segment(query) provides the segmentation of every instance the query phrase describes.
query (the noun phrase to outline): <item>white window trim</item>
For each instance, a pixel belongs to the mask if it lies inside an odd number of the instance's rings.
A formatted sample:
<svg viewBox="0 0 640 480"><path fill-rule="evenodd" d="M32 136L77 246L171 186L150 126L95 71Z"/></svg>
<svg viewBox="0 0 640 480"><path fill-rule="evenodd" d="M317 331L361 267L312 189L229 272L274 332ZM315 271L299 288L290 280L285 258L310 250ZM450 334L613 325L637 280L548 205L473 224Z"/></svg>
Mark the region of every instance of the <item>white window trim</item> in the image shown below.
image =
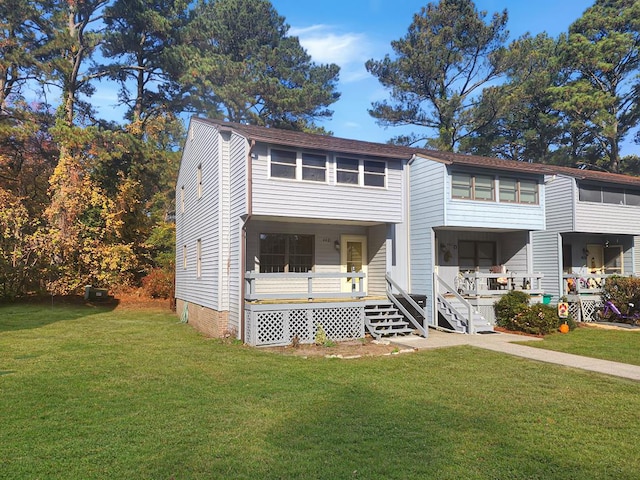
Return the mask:
<svg viewBox="0 0 640 480"><path fill-rule="evenodd" d="M199 200L202 196L203 192L203 179L202 164L199 164L197 168L197 197Z"/></svg>
<svg viewBox="0 0 640 480"><path fill-rule="evenodd" d="M347 187L370 188L381 190L388 189L388 163L386 160L370 158L365 158L346 155L335 154L333 159L334 171L334 181L336 185ZM358 184L342 183L338 181L338 158L342 158L344 159L358 161ZM365 161L370 161L384 164L384 186L365 185L365 167L364 165ZM371 174L383 176L381 174L369 173Z"/></svg>
<svg viewBox="0 0 640 480"><path fill-rule="evenodd" d="M267 170L268 174L268 178L281 181L291 181L308 183L313 184L329 184L329 155L326 153L319 153L306 150L301 150L286 148L270 147L268 153L268 166ZM295 178L291 178L272 176L271 171L272 160L271 151L273 150L286 151L295 153L296 155ZM325 166L324 170L325 174L325 181L305 180L302 177L303 168L302 157L302 153L306 153L316 155L321 155L325 157Z"/></svg>

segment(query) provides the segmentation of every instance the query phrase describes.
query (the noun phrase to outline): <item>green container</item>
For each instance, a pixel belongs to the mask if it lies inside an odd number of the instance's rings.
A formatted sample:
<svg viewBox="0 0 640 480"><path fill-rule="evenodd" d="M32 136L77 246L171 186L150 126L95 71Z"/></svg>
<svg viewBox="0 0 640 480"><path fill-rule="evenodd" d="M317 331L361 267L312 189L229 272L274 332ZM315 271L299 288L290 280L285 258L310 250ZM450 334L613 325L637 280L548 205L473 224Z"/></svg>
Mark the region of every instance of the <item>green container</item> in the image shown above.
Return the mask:
<svg viewBox="0 0 640 480"><path fill-rule="evenodd" d="M548 294L544 294L543 296L542 303L547 305L550 304L552 296L553 295Z"/></svg>

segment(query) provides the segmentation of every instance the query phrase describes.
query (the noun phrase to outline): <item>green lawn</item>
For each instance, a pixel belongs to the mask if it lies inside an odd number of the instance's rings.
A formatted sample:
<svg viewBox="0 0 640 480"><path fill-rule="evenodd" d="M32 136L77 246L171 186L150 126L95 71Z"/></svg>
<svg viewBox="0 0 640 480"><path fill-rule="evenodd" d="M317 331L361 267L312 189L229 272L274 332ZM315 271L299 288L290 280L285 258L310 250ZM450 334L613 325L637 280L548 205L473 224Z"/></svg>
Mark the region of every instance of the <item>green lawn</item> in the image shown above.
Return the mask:
<svg viewBox="0 0 640 480"><path fill-rule="evenodd" d="M0 306L0 479L351 479L636 479L640 470L640 383L531 361L469 347L461 347L382 357L347 360L290 356L205 339L168 312L113 310L86 307Z"/></svg>
<svg viewBox="0 0 640 480"><path fill-rule="evenodd" d="M529 346L552 350L636 365L640 365L640 331L627 329L613 330L591 327L580 327L565 335L559 333L546 336L543 341L525 343Z"/></svg>

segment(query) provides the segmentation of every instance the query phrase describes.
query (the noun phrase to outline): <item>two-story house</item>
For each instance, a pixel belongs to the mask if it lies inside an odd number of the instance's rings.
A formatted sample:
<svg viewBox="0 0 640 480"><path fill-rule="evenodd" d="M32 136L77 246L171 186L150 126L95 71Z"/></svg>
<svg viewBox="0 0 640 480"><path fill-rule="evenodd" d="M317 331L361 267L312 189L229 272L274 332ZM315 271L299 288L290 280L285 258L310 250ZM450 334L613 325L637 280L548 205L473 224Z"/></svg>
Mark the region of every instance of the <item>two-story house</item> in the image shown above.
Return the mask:
<svg viewBox="0 0 640 480"><path fill-rule="evenodd" d="M408 287L408 241L406 228L408 181L406 167L414 152L408 148L194 118L190 124L177 182L176 207L176 296L178 313L198 329L211 336L235 335L251 345L286 345L293 341L312 342L320 329L332 339L363 338L366 318L379 317L376 331L407 331L407 322L389 302L387 295L391 281L399 290Z"/></svg>
<svg viewBox="0 0 640 480"><path fill-rule="evenodd" d="M556 301L564 297L570 302L572 315L578 320L589 321L597 319L596 313L601 303L601 289L605 278L612 275L627 276L637 275L640 269L640 178L597 171L554 166L545 178L546 188L546 229L534 232L533 239L534 270L544 273L542 287Z"/></svg>

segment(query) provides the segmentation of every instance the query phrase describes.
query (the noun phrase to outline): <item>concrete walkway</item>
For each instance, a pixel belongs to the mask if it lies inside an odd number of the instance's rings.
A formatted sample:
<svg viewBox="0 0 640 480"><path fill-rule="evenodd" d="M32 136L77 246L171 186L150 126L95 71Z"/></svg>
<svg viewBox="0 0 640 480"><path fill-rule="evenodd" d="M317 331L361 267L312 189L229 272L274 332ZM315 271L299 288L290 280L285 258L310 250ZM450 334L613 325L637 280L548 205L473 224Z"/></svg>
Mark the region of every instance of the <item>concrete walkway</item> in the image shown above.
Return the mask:
<svg viewBox="0 0 640 480"><path fill-rule="evenodd" d="M428 338L413 336L403 337L392 340L391 343L404 347L418 350L448 347L462 345L467 345L544 362L556 364L620 377L640 381L640 366L633 365L598 359L521 345L517 345L511 342L537 341L541 339L531 337L501 333L468 335L444 332L430 329Z"/></svg>

